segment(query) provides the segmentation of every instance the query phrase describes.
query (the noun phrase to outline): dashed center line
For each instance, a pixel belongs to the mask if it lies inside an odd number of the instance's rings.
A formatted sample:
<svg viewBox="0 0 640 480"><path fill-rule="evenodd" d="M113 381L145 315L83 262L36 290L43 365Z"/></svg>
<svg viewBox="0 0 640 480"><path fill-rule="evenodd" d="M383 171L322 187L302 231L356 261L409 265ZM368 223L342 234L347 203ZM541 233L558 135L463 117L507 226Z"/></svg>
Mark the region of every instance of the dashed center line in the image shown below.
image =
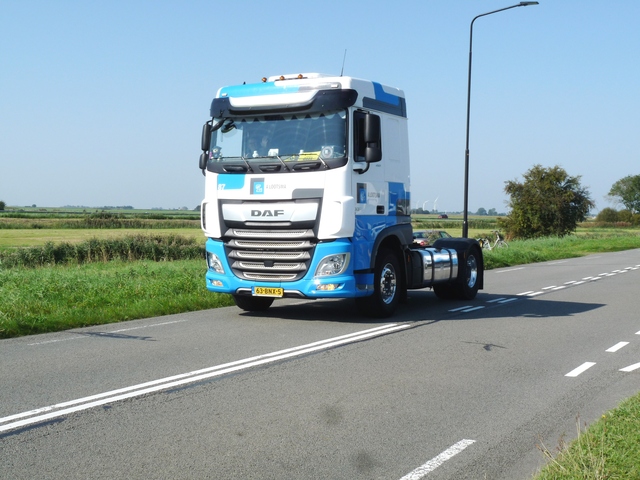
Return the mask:
<svg viewBox="0 0 640 480"><path fill-rule="evenodd" d="M616 352L622 348L629 344L629 342L625 342L623 341L621 342L620 342L606 350L606 352L608 352L612 353Z"/></svg>
<svg viewBox="0 0 640 480"><path fill-rule="evenodd" d="M587 370L592 367L597 363L593 362L585 362L580 366L571 371L564 376L569 377L576 377Z"/></svg>
<svg viewBox="0 0 640 480"><path fill-rule="evenodd" d="M640 368L640 363L637 363L621 369L620 370L620 371L625 372L630 372Z"/></svg>
<svg viewBox="0 0 640 480"><path fill-rule="evenodd" d="M402 477L400 480L420 480L426 476L426 475L440 466L445 462L461 452L476 441L474 440L465 439L458 442L432 459L408 474Z"/></svg>

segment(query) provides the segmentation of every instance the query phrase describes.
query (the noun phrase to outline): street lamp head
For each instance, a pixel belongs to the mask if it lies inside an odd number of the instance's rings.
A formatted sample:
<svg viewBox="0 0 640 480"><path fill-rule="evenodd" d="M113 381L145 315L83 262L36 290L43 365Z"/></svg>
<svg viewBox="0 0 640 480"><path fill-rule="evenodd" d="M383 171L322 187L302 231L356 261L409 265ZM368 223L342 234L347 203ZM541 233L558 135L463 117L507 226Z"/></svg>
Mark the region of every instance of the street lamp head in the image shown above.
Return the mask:
<svg viewBox="0 0 640 480"><path fill-rule="evenodd" d="M536 1L522 1L524 2L520 2L519 6L526 6L537 5L540 3Z"/></svg>

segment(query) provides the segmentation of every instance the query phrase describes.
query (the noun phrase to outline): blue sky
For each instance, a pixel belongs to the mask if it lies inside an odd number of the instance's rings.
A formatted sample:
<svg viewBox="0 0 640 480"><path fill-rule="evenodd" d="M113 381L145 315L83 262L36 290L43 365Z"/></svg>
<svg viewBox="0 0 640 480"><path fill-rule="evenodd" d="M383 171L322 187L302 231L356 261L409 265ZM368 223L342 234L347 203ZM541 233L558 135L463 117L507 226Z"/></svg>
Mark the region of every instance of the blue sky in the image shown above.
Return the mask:
<svg viewBox="0 0 640 480"><path fill-rule="evenodd" d="M462 211L469 24L476 15L519 3L493 0L325 0L317 3L290 0L198 1L72 1L0 0L0 200L15 206L131 205L137 208L194 208L204 196L204 179L197 167L201 126L207 120L211 100L219 87L283 73L315 72L339 74L346 48L345 74L398 87L405 91L409 119L413 205L425 206L443 211ZM540 0L540 5L513 9L478 19L474 25L470 144L470 211L480 208L505 210L504 181L519 179L532 165L561 166L571 175L581 175L599 209L613 205L604 199L614 181L628 175L640 174L640 155L636 146L640 130L639 1Z"/></svg>

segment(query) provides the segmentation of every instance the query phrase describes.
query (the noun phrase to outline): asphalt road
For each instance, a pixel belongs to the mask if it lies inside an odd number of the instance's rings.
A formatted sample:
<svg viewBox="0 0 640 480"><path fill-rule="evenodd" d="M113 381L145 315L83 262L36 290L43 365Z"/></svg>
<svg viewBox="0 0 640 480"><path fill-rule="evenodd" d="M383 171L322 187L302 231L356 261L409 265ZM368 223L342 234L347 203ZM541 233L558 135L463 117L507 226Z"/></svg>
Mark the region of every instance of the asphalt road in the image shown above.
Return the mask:
<svg viewBox="0 0 640 480"><path fill-rule="evenodd" d="M538 445L554 449L560 440L574 438L578 424L588 423L640 390L640 323L637 301L640 281L640 249L486 272L485 288L473 302L439 301L431 291L414 292L392 321L372 322L359 317L351 301L281 301L262 316L243 313L234 307L0 341L0 479L65 478L358 479L527 479L545 462Z"/></svg>

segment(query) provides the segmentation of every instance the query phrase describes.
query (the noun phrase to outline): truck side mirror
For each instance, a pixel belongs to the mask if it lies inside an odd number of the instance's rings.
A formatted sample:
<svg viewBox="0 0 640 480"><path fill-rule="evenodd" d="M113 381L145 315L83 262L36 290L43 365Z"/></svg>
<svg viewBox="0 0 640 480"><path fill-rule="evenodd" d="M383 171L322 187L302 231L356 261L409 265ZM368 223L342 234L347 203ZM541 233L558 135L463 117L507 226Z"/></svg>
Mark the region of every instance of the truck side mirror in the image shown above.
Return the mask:
<svg viewBox="0 0 640 480"><path fill-rule="evenodd" d="M366 143L379 142L381 133L380 124L380 118L378 115L370 114L370 113L365 115L364 122L364 137Z"/></svg>
<svg viewBox="0 0 640 480"><path fill-rule="evenodd" d="M380 148L376 147L371 147L367 146L365 150L365 161L368 163L375 163L381 161L382 157L382 152Z"/></svg>
<svg viewBox="0 0 640 480"><path fill-rule="evenodd" d="M212 127L210 122L208 122L203 125L201 143L201 147L202 151L207 151L210 149L211 135L212 131Z"/></svg>
<svg viewBox="0 0 640 480"><path fill-rule="evenodd" d="M199 159L199 168L202 170L206 169L207 163L207 158L208 156L206 152L202 152Z"/></svg>
<svg viewBox="0 0 640 480"><path fill-rule="evenodd" d="M367 114L364 119L364 138L366 147L365 148L365 161L368 163L373 163L378 162L382 159L381 140L381 131L380 116L372 114Z"/></svg>

